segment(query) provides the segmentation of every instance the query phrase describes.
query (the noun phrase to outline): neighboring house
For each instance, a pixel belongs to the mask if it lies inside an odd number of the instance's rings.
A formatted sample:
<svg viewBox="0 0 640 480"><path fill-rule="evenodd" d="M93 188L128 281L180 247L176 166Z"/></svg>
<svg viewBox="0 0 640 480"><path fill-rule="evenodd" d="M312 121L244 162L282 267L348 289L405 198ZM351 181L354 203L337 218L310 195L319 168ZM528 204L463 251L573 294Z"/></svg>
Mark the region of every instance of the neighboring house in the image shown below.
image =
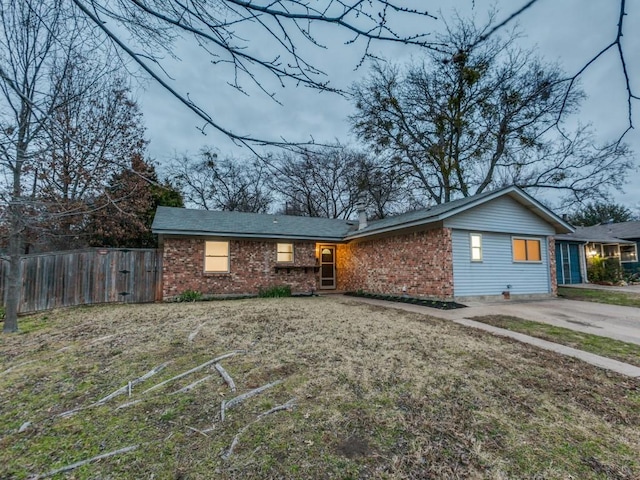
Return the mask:
<svg viewBox="0 0 640 480"><path fill-rule="evenodd" d="M640 221L630 221L632 222L611 223L588 227L576 227L574 232L556 236L556 259L559 284L586 283L587 279L586 271L591 259L597 256L607 259L616 259L626 271L633 273L640 273L640 264L638 254L638 250L640 246Z"/></svg>
<svg viewBox="0 0 640 480"><path fill-rule="evenodd" d="M289 284L295 293L321 290L358 291L448 299L479 296L499 296L508 291L512 295L553 295L556 290L554 235L571 232L571 226L516 186L502 189L368 223L362 211L358 221L293 216L195 210L165 207L158 207L152 227L163 253L163 291L165 300L175 297L187 290L196 290L209 295L250 294L271 286Z"/></svg>

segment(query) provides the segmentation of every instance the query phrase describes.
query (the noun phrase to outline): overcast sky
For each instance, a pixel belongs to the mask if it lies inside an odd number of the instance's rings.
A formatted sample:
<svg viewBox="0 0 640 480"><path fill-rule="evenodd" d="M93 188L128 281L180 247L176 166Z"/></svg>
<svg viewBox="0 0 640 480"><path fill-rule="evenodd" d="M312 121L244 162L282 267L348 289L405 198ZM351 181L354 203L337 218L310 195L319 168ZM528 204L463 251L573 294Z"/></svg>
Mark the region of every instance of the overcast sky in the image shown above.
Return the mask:
<svg viewBox="0 0 640 480"><path fill-rule="evenodd" d="M350 133L347 118L353 108L347 99L328 93L322 93L292 85L281 88L267 77L263 78L267 87L272 88L281 104L274 102L249 84L245 83L249 96L242 95L228 86L231 69L211 64L209 56L186 39L175 46L180 61L163 64L173 79L169 82L181 93L185 94L225 127L237 133L270 139L285 138L290 141L307 141L312 137L319 142L338 140L343 143L356 142ZM619 4L613 0L540 0L518 19L523 36L519 43L525 48L535 47L543 58L551 62L558 62L567 73L574 74L601 49L615 39ZM157 84L149 82L138 98L145 118L150 155L163 165L175 154L196 153L202 146L213 146L222 154L238 157L250 156L250 152L237 147L222 135L207 127L204 136L198 129L204 123ZM601 141L617 138L625 129L627 124L627 99L620 63L615 51L610 51L581 76L581 85L588 96L576 121L593 124ZM328 48L323 49L306 45L302 55L327 73L332 86L345 89L368 73L366 65L356 70L363 48L358 45L344 46L345 36L336 27L318 29L318 37ZM418 4L443 19L451 19L455 9L464 17L475 15L482 22L493 5L497 11L497 20L502 20L527 2L523 0L490 2L480 0L422 1ZM623 39L630 74L636 94L640 91L640 2L627 2L626 33ZM615 200L640 212L640 172L636 170L630 176L623 193L615 193ZM377 44L375 52L397 62L409 61L422 55L418 49L406 46ZM635 128L624 138L636 153L636 167L640 156L640 132ZM422 19L420 26L425 31L442 31L442 21ZM633 122L640 128L640 101L634 104Z"/></svg>

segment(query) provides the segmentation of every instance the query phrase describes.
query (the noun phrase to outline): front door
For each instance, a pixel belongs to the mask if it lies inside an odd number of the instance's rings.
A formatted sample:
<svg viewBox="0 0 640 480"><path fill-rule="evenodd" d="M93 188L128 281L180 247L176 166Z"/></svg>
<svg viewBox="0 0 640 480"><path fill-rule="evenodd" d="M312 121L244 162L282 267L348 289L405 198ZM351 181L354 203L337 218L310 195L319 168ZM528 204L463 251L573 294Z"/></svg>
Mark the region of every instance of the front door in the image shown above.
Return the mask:
<svg viewBox="0 0 640 480"><path fill-rule="evenodd" d="M332 245L320 245L320 289L336 289L336 276L335 259L336 247Z"/></svg>
<svg viewBox="0 0 640 480"><path fill-rule="evenodd" d="M581 283L582 279L580 267L579 246L576 244L564 244L556 244L556 268L558 284L570 284Z"/></svg>
<svg viewBox="0 0 640 480"><path fill-rule="evenodd" d="M570 244L569 247L570 268L571 276L571 283L575 284L578 283L582 283L582 278L580 264L580 249L579 245L575 244Z"/></svg>

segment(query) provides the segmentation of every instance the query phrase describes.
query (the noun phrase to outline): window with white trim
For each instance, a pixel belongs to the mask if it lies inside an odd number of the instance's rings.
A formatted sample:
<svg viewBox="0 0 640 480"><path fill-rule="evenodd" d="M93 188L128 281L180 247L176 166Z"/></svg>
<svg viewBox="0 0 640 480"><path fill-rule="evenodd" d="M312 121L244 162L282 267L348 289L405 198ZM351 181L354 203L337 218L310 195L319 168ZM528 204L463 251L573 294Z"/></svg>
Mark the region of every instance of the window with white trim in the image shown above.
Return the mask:
<svg viewBox="0 0 640 480"><path fill-rule="evenodd" d="M524 238L519 238L513 237L512 242L513 258L514 262L542 262L541 253L541 243L540 239Z"/></svg>
<svg viewBox="0 0 640 480"><path fill-rule="evenodd" d="M620 245L620 261L623 263L638 262L637 247L634 243L634 245Z"/></svg>
<svg viewBox="0 0 640 480"><path fill-rule="evenodd" d="M482 235L473 233L470 236L470 242L471 262L481 262L483 258L482 251Z"/></svg>
<svg viewBox="0 0 640 480"><path fill-rule="evenodd" d="M205 262L204 271L207 273L225 273L229 272L229 241L205 241Z"/></svg>
<svg viewBox="0 0 640 480"><path fill-rule="evenodd" d="M294 260L294 247L293 243L277 243L277 262L288 263L292 263Z"/></svg>

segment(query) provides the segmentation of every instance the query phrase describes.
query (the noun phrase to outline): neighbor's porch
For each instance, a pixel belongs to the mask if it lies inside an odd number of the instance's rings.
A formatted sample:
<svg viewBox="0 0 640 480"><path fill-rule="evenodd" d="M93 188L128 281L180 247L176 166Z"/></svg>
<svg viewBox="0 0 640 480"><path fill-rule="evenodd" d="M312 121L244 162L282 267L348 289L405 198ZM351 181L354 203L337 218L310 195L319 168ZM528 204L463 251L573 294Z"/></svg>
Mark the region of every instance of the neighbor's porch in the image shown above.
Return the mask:
<svg viewBox="0 0 640 480"><path fill-rule="evenodd" d="M638 263L638 258L637 245L633 242L621 241L617 243L601 243L593 242L585 244L585 254L588 264L592 264L595 258L599 257L608 260L610 259L617 260L623 267L625 263Z"/></svg>

